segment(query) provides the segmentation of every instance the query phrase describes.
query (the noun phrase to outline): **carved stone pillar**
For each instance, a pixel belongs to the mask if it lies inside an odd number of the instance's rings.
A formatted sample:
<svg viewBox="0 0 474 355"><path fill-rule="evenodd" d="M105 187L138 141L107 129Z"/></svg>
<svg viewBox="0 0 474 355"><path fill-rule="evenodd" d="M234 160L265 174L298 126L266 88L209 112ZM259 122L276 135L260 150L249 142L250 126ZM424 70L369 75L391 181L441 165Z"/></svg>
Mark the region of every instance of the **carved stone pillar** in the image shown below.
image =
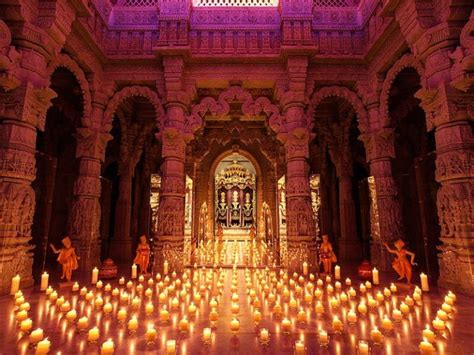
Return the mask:
<svg viewBox="0 0 474 355"><path fill-rule="evenodd" d="M436 172L436 179L441 185L438 191L437 198L438 215L441 229L441 240L442 244L439 248L441 252L439 256L440 275L438 283L444 287L459 290L470 295L474 295L474 209L473 205L474 197L474 140L471 123L466 121L448 123L437 127L435 132L437 149Z"/></svg>
<svg viewBox="0 0 474 355"><path fill-rule="evenodd" d="M473 115L472 106L474 99L473 95L456 90L441 81L436 88L419 90L416 95L421 100L421 104L427 115L427 126L428 130L435 128L436 152L436 179L440 184L437 194L437 205L440 228L440 238L441 242L439 258L440 275L438 282L440 286L459 291L474 296L474 210L472 201L474 201L474 140L472 124Z"/></svg>
<svg viewBox="0 0 474 355"><path fill-rule="evenodd" d="M286 179L287 236L288 250L288 268L293 271L300 271L302 263L306 261L312 270L316 269L318 265L316 251L315 234L309 182L309 166L308 162L309 154L309 133L303 122L304 113L303 110L303 105L294 104L286 108L287 124L289 131L285 146L287 170Z"/></svg>
<svg viewBox="0 0 474 355"><path fill-rule="evenodd" d="M381 270L391 270L391 257L383 245L384 242L390 243L397 239L403 239L402 218L401 207L397 197L398 192L391 168L391 159L395 157L394 148L393 128L384 128L363 136L362 139L365 144L367 154L367 158L370 164L370 173L374 177L373 186L369 185L369 189L375 187L375 191L370 191L372 198L376 197L371 203L372 212L371 217L371 262Z"/></svg>
<svg viewBox="0 0 474 355"><path fill-rule="evenodd" d="M100 205L101 187L100 177L101 173L101 164L104 158L107 142L112 138L110 134L102 132L89 128L79 128L77 131L77 150L76 157L80 159L80 164L79 173L75 182L74 189L74 199L69 218L69 233L75 242L78 254L80 256L79 265L82 270L89 270L100 263L100 229L101 209Z"/></svg>
<svg viewBox="0 0 474 355"><path fill-rule="evenodd" d="M31 185L32 181L36 178L36 161L35 157L36 141L36 128L43 129L46 116L46 112L55 93L48 88L37 88L28 82L17 88L6 93L0 92L0 100L3 104L0 108L0 261L0 293L8 293L12 277L18 273L21 277L21 286L25 287L33 285L32 270L33 259L32 246L28 243L31 239L31 228L35 211L35 193Z"/></svg>
<svg viewBox="0 0 474 355"><path fill-rule="evenodd" d="M185 161L186 143L182 131L178 128L172 128L170 127L165 129L162 135L162 156L164 160L162 164L162 190L158 214L158 226L157 235L155 239L155 270L158 271L162 270L163 263L167 259L171 270L182 270L184 262L184 243L185 207ZM174 103L167 106L167 117L169 124L175 127L179 127L184 124L185 116L184 106Z"/></svg>

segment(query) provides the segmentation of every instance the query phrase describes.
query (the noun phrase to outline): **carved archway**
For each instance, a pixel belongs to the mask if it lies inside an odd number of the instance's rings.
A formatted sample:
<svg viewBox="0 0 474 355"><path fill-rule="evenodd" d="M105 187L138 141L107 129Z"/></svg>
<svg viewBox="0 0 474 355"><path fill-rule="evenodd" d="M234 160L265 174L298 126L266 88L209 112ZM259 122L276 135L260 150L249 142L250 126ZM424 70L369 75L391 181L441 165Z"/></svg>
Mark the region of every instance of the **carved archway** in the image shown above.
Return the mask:
<svg viewBox="0 0 474 355"><path fill-rule="evenodd" d="M314 122L314 116L316 109L321 102L330 97L338 97L343 99L350 103L354 109L357 115L358 121L359 130L363 133L367 132L369 126L368 119L368 115L364 105L362 101L357 94L353 91L345 87L337 86L330 86L328 87L324 87L314 93L310 101L309 107L307 111L307 115L310 122Z"/></svg>
<svg viewBox="0 0 474 355"><path fill-rule="evenodd" d="M156 121L157 125L160 130L163 126L163 122L164 112L161 101L157 93L147 87L143 86L130 86L124 88L118 92L114 94L114 95L109 102L104 113L102 124L102 129L107 132L111 131L112 125L113 115L121 103L126 99L132 97L143 97L149 100L152 105L154 106L156 115Z"/></svg>
<svg viewBox="0 0 474 355"><path fill-rule="evenodd" d="M407 68L411 68L415 69L420 77L422 87L425 86L422 80L424 73L424 68L420 62L411 54L406 54L393 64L393 65L388 71L385 79L383 83L381 92L380 97L380 115L382 122L383 127L387 127L390 125L389 102L389 96L392 85L396 78L400 72Z"/></svg>
<svg viewBox="0 0 474 355"><path fill-rule="evenodd" d="M70 71L74 76L78 82L82 92L83 98L83 109L82 124L85 126L90 126L91 113L92 107L91 95L89 83L83 71L75 61L69 56L65 54L58 54L49 64L47 70L48 76L48 80L50 80L55 70L59 68L64 68Z"/></svg>
<svg viewBox="0 0 474 355"><path fill-rule="evenodd" d="M212 97L205 97L197 104L193 105L190 114L186 117L185 132L191 135L202 127L204 116L209 114L214 117L221 117L225 116L229 113L230 109L229 103L234 102L238 102L242 103L242 112L245 117L257 116L263 113L268 117L270 126L276 133L280 133L283 128L281 123L282 117L279 107L271 102L268 98L262 96L254 100L251 94L240 86L232 86L220 94L217 100Z"/></svg>

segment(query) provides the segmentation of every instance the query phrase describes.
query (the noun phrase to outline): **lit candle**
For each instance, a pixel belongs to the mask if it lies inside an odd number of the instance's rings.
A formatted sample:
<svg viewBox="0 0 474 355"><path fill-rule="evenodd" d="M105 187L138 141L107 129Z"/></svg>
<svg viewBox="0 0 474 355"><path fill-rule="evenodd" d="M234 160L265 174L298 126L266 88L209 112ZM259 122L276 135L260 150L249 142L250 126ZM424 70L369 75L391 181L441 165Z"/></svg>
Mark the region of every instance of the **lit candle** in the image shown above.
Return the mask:
<svg viewBox="0 0 474 355"><path fill-rule="evenodd" d="M20 283L21 279L19 275L17 275L12 278L11 285L10 295L15 295L16 292L19 291Z"/></svg>
<svg viewBox="0 0 474 355"><path fill-rule="evenodd" d="M20 322L28 318L28 312L25 310L21 310L23 311L19 311L16 316L17 321Z"/></svg>
<svg viewBox="0 0 474 355"><path fill-rule="evenodd" d="M373 283L374 285L378 285L380 281L379 278L379 273L378 269L374 267L372 271L372 277Z"/></svg>
<svg viewBox="0 0 474 355"><path fill-rule="evenodd" d="M51 343L47 338L38 342L36 348L35 355L44 355L48 353L50 349Z"/></svg>
<svg viewBox="0 0 474 355"><path fill-rule="evenodd" d="M21 331L26 333L30 331L32 327L32 320L30 318L24 319L26 320L21 321L20 325L20 329Z"/></svg>
<svg viewBox="0 0 474 355"><path fill-rule="evenodd" d="M424 338L428 341L432 343L435 341L435 337L436 337L435 333L430 329L428 325L427 325L425 329L423 330L422 334L423 338Z"/></svg>
<svg viewBox="0 0 474 355"><path fill-rule="evenodd" d="M189 322L187 318L185 317L182 319L181 319L178 325L179 330L183 333L187 333L189 330Z"/></svg>
<svg viewBox="0 0 474 355"><path fill-rule="evenodd" d="M340 280L341 278L341 269L339 265L336 265L334 271L335 278L336 280Z"/></svg>
<svg viewBox="0 0 474 355"><path fill-rule="evenodd" d="M376 295L376 297L377 301L382 302L384 299L384 294L383 296L382 292L378 291Z"/></svg>
<svg viewBox="0 0 474 355"><path fill-rule="evenodd" d="M21 309L19 310L22 310L29 311L31 307L29 303L27 302L23 302L25 303L21 304L19 308Z"/></svg>
<svg viewBox="0 0 474 355"><path fill-rule="evenodd" d="M404 314L410 313L409 312L409 307L406 303L402 302L401 301L400 308L401 312Z"/></svg>
<svg viewBox="0 0 474 355"><path fill-rule="evenodd" d="M297 340L295 343L295 355L301 355L305 354L305 346L303 341L301 340Z"/></svg>
<svg viewBox="0 0 474 355"><path fill-rule="evenodd" d="M96 267L94 267L92 271L92 275L91 282L92 284L96 284L98 280L99 272L98 268Z"/></svg>
<svg viewBox="0 0 474 355"><path fill-rule="evenodd" d="M127 316L127 310L123 308L121 309L117 312L117 317L118 321L122 323L123 322L124 322Z"/></svg>
<svg viewBox="0 0 474 355"><path fill-rule="evenodd" d="M102 297L100 296L96 297L96 298L94 302L95 307L97 308L101 308L103 306L104 302Z"/></svg>
<svg viewBox="0 0 474 355"><path fill-rule="evenodd" d="M64 311L64 313L69 311L71 307L71 306L69 301L65 301L61 304L60 308L63 313Z"/></svg>
<svg viewBox="0 0 474 355"><path fill-rule="evenodd" d="M356 292L354 288L350 287L349 291L348 292L349 296L352 298L354 298L356 296Z"/></svg>
<svg viewBox="0 0 474 355"><path fill-rule="evenodd" d="M374 343L379 344L381 344L383 341L383 336L381 332L379 331L377 327L375 327L371 330L370 335L371 339Z"/></svg>
<svg viewBox="0 0 474 355"><path fill-rule="evenodd" d="M137 265L135 264L133 264L131 270L131 277L132 279L136 279L137 277Z"/></svg>
<svg viewBox="0 0 474 355"><path fill-rule="evenodd" d="M80 317L77 323L77 328L81 331L83 331L88 328L88 317L86 316Z"/></svg>
<svg viewBox="0 0 474 355"><path fill-rule="evenodd" d="M211 328L204 328L202 334L202 339L205 344L209 344L211 342L212 332Z"/></svg>
<svg viewBox="0 0 474 355"><path fill-rule="evenodd" d="M85 287L82 287L80 291L80 296L85 297L88 291L89 290Z"/></svg>
<svg viewBox="0 0 474 355"><path fill-rule="evenodd" d="M438 318L435 318L432 322L433 328L440 331L445 329L445 322L442 320Z"/></svg>
<svg viewBox="0 0 474 355"><path fill-rule="evenodd" d="M382 329L386 331L390 331L393 330L393 324L391 320L390 320L386 314L382 320Z"/></svg>
<svg viewBox="0 0 474 355"><path fill-rule="evenodd" d="M29 341L33 344L35 344L42 340L43 340L44 334L44 333L43 329L39 328L32 331L29 337Z"/></svg>
<svg viewBox="0 0 474 355"><path fill-rule="evenodd" d="M153 324L154 323L149 323L147 330L145 334L145 339L147 343L154 343L156 340L158 336L157 330L155 328Z"/></svg>
<svg viewBox="0 0 474 355"><path fill-rule="evenodd" d="M41 291L45 291L47 289L49 281L49 274L46 272L44 272L41 276L41 280L40 289Z"/></svg>
<svg viewBox="0 0 474 355"><path fill-rule="evenodd" d="M257 325L261 322L262 318L262 316L261 312L257 309L256 309L253 314L253 319L255 324Z"/></svg>
<svg viewBox="0 0 474 355"><path fill-rule="evenodd" d="M365 303L361 302L362 303L359 303L357 308L358 312L362 314L366 314L367 312L367 307Z"/></svg>
<svg viewBox="0 0 474 355"><path fill-rule="evenodd" d="M168 271L169 265L167 260L165 260L163 266L163 274L166 275L167 275L169 270Z"/></svg>
<svg viewBox="0 0 474 355"><path fill-rule="evenodd" d="M335 315L333 318L332 327L335 332L338 333L342 332L343 328L343 324L341 320Z"/></svg>
<svg viewBox="0 0 474 355"><path fill-rule="evenodd" d="M169 313L167 310L167 309L164 308L160 310L159 314L159 318L160 322L164 323L168 323L170 318Z"/></svg>
<svg viewBox="0 0 474 355"><path fill-rule="evenodd" d="M351 286L351 279L350 278L346 278L345 283L347 286Z"/></svg>
<svg viewBox="0 0 474 355"><path fill-rule="evenodd" d="M369 346L367 342L362 340L361 339L358 343L358 354L361 355L369 355Z"/></svg>
<svg viewBox="0 0 474 355"><path fill-rule="evenodd" d="M176 354L176 340L172 339L168 340L167 339L166 346L166 354L168 355L172 355Z"/></svg>
<svg viewBox="0 0 474 355"><path fill-rule="evenodd" d="M385 287L383 293L385 297L389 297L391 296L391 292L389 288Z"/></svg>
<svg viewBox="0 0 474 355"><path fill-rule="evenodd" d="M367 300L369 307L373 308L377 307L377 302L374 298L370 297L368 297L368 302Z"/></svg>
<svg viewBox="0 0 474 355"><path fill-rule="evenodd" d="M110 339L109 339L102 344L101 349L101 355L110 355L114 353L114 342Z"/></svg>
<svg viewBox="0 0 474 355"><path fill-rule="evenodd" d="M123 277L122 276L119 280L119 285L124 285L125 283L125 278Z"/></svg>
<svg viewBox="0 0 474 355"><path fill-rule="evenodd" d="M80 286L79 286L78 282L75 282L72 287L72 291L75 292L79 291Z"/></svg>
<svg viewBox="0 0 474 355"><path fill-rule="evenodd" d="M357 321L357 316L355 312L351 309L347 314L347 321L351 324L355 324Z"/></svg>
<svg viewBox="0 0 474 355"><path fill-rule="evenodd" d="M96 327L94 327L90 329L88 333L88 341L92 343L94 343L99 339L100 333L99 329Z"/></svg>
<svg viewBox="0 0 474 355"><path fill-rule="evenodd" d="M281 329L283 333L289 333L291 329L291 321L289 319L285 318L284 318L281 323Z"/></svg>
<svg viewBox="0 0 474 355"><path fill-rule="evenodd" d="M447 313L441 309L439 310L438 310L436 315L437 317L438 318L444 321L447 321L449 317Z"/></svg>
<svg viewBox="0 0 474 355"><path fill-rule="evenodd" d="M322 346L327 346L328 342L329 344L329 340L328 333L324 330L320 330L318 334L319 342Z"/></svg>
<svg viewBox="0 0 474 355"><path fill-rule="evenodd" d="M99 280L98 282L97 280L96 287L98 289L102 289L103 285L103 281Z"/></svg>
<svg viewBox="0 0 474 355"><path fill-rule="evenodd" d="M397 286L395 284L391 283L390 287L390 291L393 293L396 293L397 291Z"/></svg>
<svg viewBox="0 0 474 355"><path fill-rule="evenodd" d="M429 292L429 283L427 275L423 273L421 273L420 276L421 288L423 292Z"/></svg>
<svg viewBox="0 0 474 355"><path fill-rule="evenodd" d="M103 312L106 314L110 314L112 312L113 308L112 304L109 302L108 302L104 305L103 310Z"/></svg>
<svg viewBox="0 0 474 355"><path fill-rule="evenodd" d="M66 315L66 319L70 322L76 321L74 320L77 318L77 314L76 310L72 309L73 310L68 311Z"/></svg>
<svg viewBox="0 0 474 355"><path fill-rule="evenodd" d="M433 345L428 341L425 338L424 340L420 342L419 346L420 354L426 355L430 355L435 354L435 349Z"/></svg>
<svg viewBox="0 0 474 355"><path fill-rule="evenodd" d="M110 292L112 289L112 287L110 283L107 283L105 286L104 291L106 292Z"/></svg>
<svg viewBox="0 0 474 355"><path fill-rule="evenodd" d="M336 297L332 297L330 301L330 304L332 308L338 308L339 306L339 301Z"/></svg>
<svg viewBox="0 0 474 355"><path fill-rule="evenodd" d="M269 333L268 329L264 328L263 327L260 331L260 341L265 344L269 342Z"/></svg>
<svg viewBox="0 0 474 355"><path fill-rule="evenodd" d="M305 262L303 262L303 275L306 275L304 276L308 275L308 264L305 260Z"/></svg>
<svg viewBox="0 0 474 355"><path fill-rule="evenodd" d="M448 313L448 314L452 312L452 306L446 303L443 303L441 307L441 308L444 312Z"/></svg>
<svg viewBox="0 0 474 355"><path fill-rule="evenodd" d="M132 317L128 322L127 326L128 330L132 333L136 331L138 328L138 321L136 317L137 316L132 316Z"/></svg>
<svg viewBox="0 0 474 355"><path fill-rule="evenodd" d="M231 312L235 315L239 313L240 309L240 307L238 303L232 303L231 306Z"/></svg>
<svg viewBox="0 0 474 355"><path fill-rule="evenodd" d="M146 305L145 310L145 311L148 316L151 316L152 315L154 311L154 307L153 303L150 302Z"/></svg>
<svg viewBox="0 0 474 355"><path fill-rule="evenodd" d="M239 331L240 327L240 323L238 319L237 318L233 318L230 322L230 328L233 333L237 333Z"/></svg>
<svg viewBox="0 0 474 355"><path fill-rule="evenodd" d="M192 303L188 306L188 315L192 317L193 316L196 314L197 310L196 304Z"/></svg>
<svg viewBox="0 0 474 355"><path fill-rule="evenodd" d="M402 315L401 311L397 309L393 309L392 313L392 317L394 320L394 321L398 322L402 320Z"/></svg>
<svg viewBox="0 0 474 355"><path fill-rule="evenodd" d="M307 321L307 315L303 308L300 308L300 309L297 315L297 321L300 323L306 323Z"/></svg>
<svg viewBox="0 0 474 355"><path fill-rule="evenodd" d="M325 310L324 311L324 307L323 304L319 301L318 301L315 306L315 310L316 314L321 315L319 314L323 314Z"/></svg>
<svg viewBox="0 0 474 355"><path fill-rule="evenodd" d="M179 305L179 301L177 297L174 297L171 302L171 309L174 310L178 310L180 303Z"/></svg>

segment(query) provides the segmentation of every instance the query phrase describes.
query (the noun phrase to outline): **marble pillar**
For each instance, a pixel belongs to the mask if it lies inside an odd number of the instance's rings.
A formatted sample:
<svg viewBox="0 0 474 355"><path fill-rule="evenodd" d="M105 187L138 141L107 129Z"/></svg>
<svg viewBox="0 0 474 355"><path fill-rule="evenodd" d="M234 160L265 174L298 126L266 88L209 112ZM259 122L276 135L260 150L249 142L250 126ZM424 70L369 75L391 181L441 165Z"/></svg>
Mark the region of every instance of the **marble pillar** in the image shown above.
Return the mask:
<svg viewBox="0 0 474 355"><path fill-rule="evenodd" d="M370 173L374 180L373 180L375 191L371 191L371 197L376 199L371 201L372 209L376 209L376 214L371 214L371 262L381 270L391 270L391 262L392 258L382 243L386 242L390 244L397 239L403 239L404 235L402 225L402 218L400 202L397 197L398 193L396 184L392 174L391 159L395 157L393 128L383 128L365 135L361 138L364 141L367 154L367 159L370 165Z"/></svg>
<svg viewBox="0 0 474 355"><path fill-rule="evenodd" d="M20 50L23 62L31 62L36 63L35 73L20 67L20 63L13 63L7 71L8 76L1 81L0 96L0 164L0 295L9 292L12 277L17 274L21 276L21 288L33 285L32 269L33 259L33 247L30 243L32 236L31 232L35 207L35 193L31 185L32 181L36 178L36 129L44 129L47 110L51 103L51 99L56 96L55 92L45 86L45 61L42 55L32 50ZM21 73L24 80L21 82L14 77L13 68ZM7 56L0 55L3 64L8 58L8 49ZM9 50L17 53L13 46ZM9 32L5 34L8 40Z"/></svg>
<svg viewBox="0 0 474 355"><path fill-rule="evenodd" d="M155 256L155 271L161 271L165 259L169 264L171 270L182 270L184 263L184 243L185 207L185 161L186 143L183 134L181 130L184 125L185 115L185 106L176 102L167 105L167 112L168 126L162 133L162 188L158 216L158 225L154 248Z"/></svg>
<svg viewBox="0 0 474 355"><path fill-rule="evenodd" d="M79 264L81 270L89 270L100 264L100 231L101 209L100 203L101 189L101 183L100 179L102 162L104 158L107 142L111 139L111 135L91 128L77 128L77 149L76 156L80 161L79 173L74 185L74 199L69 218L69 233L75 243L77 252L80 257Z"/></svg>
<svg viewBox="0 0 474 355"><path fill-rule="evenodd" d="M286 175L286 198L287 220L287 239L288 251L287 260L289 269L295 271L300 271L302 263L306 261L311 269L316 270L318 263L316 252L315 227L311 203L311 198L309 182L309 166L308 162L309 150L309 133L303 122L304 113L303 110L303 105L293 104L286 108L286 115L289 131L285 146L287 170Z"/></svg>

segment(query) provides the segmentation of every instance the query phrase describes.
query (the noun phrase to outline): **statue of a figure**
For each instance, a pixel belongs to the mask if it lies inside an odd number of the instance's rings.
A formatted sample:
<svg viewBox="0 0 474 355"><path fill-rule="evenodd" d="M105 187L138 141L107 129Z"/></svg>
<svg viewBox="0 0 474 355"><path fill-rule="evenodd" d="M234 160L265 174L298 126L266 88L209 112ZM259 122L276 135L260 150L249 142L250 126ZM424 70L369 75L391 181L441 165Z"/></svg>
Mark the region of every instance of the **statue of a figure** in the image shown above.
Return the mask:
<svg viewBox="0 0 474 355"><path fill-rule="evenodd" d="M227 225L227 211L228 209L226 201L226 196L225 192L221 192L220 195L220 202L218 203L217 212L217 221L220 225L221 224L223 223Z"/></svg>
<svg viewBox="0 0 474 355"><path fill-rule="evenodd" d="M392 266L399 276L399 280L406 278L408 284L412 283L411 282L412 272L412 265L415 265L414 261L415 255L414 253L404 249L405 243L403 240L399 239L394 242L395 249L390 249L387 243L384 243L384 245L389 252L396 255L396 258L392 264ZM410 256L410 260L409 262L406 255Z"/></svg>
<svg viewBox="0 0 474 355"><path fill-rule="evenodd" d="M239 195L238 191L234 190L232 194L231 213L231 225L234 226L241 226L240 214L240 210Z"/></svg>
<svg viewBox="0 0 474 355"><path fill-rule="evenodd" d="M140 242L136 250L136 256L134 260L134 264L138 265L141 274L146 274L147 272L148 267L150 258L150 247L148 243L147 244L147 239L145 235L140 236Z"/></svg>
<svg viewBox="0 0 474 355"><path fill-rule="evenodd" d="M59 250L55 248L55 247L51 242L50 246L55 254L59 254L57 260L62 266L62 274L61 279L67 278L66 279L69 283L71 280L72 272L78 268L78 261L80 258L75 254L75 249L72 245L71 239L67 235L62 241L63 247Z"/></svg>
<svg viewBox="0 0 474 355"><path fill-rule="evenodd" d="M247 227L253 224L253 205L251 199L251 194L247 192L245 195L245 200L243 208L244 227Z"/></svg>
<svg viewBox="0 0 474 355"><path fill-rule="evenodd" d="M256 238L256 229L254 224L252 224L249 231L249 236L250 242L253 242Z"/></svg>
<svg viewBox="0 0 474 355"><path fill-rule="evenodd" d="M325 274L330 274L332 270L332 263L337 262L337 258L333 250L332 244L330 243L328 239L328 235L323 235L322 238L322 242L320 246L319 253L320 262L323 264L323 269Z"/></svg>

